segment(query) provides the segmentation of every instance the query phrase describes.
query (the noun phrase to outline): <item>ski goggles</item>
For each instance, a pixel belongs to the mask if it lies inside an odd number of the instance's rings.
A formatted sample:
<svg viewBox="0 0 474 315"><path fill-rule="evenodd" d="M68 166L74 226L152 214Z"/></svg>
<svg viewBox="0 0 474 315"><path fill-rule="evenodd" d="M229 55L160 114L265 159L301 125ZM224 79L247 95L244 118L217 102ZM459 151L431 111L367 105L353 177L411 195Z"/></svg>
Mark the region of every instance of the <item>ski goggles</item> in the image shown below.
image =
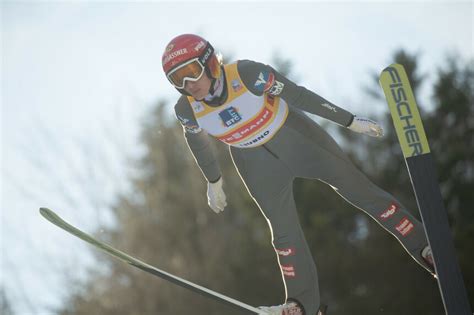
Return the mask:
<svg viewBox="0 0 474 315"><path fill-rule="evenodd" d="M186 81L194 82L199 80L205 72L205 68L198 58L194 58L180 65L174 69L170 71L167 75L168 80L170 81L172 85L178 89L184 89Z"/></svg>

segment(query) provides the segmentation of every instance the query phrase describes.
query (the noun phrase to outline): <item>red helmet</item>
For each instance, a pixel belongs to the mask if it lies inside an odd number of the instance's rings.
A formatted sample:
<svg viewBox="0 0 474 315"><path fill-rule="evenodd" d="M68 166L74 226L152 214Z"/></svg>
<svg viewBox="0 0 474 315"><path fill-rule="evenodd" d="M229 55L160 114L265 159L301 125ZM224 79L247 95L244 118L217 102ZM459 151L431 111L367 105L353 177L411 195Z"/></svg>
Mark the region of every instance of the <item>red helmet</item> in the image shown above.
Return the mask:
<svg viewBox="0 0 474 315"><path fill-rule="evenodd" d="M184 34L176 37L168 44L162 57L162 63L163 69L169 81L182 93L185 85L186 81L196 81L200 79L205 71L211 79L217 79L220 75L220 62L217 57L211 44L200 36L189 34Z"/></svg>

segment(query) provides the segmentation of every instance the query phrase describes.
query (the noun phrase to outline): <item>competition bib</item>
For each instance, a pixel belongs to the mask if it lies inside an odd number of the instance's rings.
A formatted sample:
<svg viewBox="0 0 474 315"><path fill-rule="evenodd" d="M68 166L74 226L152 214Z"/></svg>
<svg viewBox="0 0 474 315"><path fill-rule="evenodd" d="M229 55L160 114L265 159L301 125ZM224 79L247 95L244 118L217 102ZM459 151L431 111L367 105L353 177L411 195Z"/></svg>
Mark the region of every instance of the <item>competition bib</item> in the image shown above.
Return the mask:
<svg viewBox="0 0 474 315"><path fill-rule="evenodd" d="M190 96L187 96L197 121L200 127L204 129L211 135L223 142L236 147L247 148L259 146L270 140L283 125L288 115L288 106L284 100L279 97L264 93L262 96L257 96L251 93L244 85L237 71L237 63L224 65L228 94L227 102L217 107L213 107L196 100Z"/></svg>

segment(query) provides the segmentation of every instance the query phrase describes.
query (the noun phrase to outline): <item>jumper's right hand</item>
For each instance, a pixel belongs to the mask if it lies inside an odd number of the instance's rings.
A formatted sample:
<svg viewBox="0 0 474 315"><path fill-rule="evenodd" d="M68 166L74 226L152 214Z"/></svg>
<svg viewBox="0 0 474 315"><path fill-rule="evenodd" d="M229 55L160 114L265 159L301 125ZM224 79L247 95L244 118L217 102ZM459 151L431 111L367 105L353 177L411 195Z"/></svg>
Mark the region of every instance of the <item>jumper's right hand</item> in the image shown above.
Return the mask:
<svg viewBox="0 0 474 315"><path fill-rule="evenodd" d="M208 182L207 187L207 191L208 203L211 208L214 212L218 213L224 210L225 206L227 205L226 200L226 196L222 188L222 176L217 182L213 183Z"/></svg>
<svg viewBox="0 0 474 315"><path fill-rule="evenodd" d="M370 119L362 117L354 116L353 120L350 126L346 127L355 132L366 134L373 137L382 137L384 132L383 133L383 128L376 122Z"/></svg>

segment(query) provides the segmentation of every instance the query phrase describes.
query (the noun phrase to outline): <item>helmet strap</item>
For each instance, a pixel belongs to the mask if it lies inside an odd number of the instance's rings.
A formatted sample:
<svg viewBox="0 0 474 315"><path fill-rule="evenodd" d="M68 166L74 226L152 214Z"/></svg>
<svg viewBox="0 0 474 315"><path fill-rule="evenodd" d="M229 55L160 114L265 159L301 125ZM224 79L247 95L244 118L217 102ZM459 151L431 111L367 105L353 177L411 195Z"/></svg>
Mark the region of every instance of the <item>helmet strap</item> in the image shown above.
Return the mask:
<svg viewBox="0 0 474 315"><path fill-rule="evenodd" d="M216 87L217 79L213 78L211 78L211 82L210 87L208 92L211 96L212 95L215 93Z"/></svg>
<svg viewBox="0 0 474 315"><path fill-rule="evenodd" d="M219 78L214 78L210 76L209 77L209 73L207 73L209 78L211 79L211 84L209 90L209 95L213 96L214 97L220 97L222 94L224 87L225 83L224 80L224 76L222 72Z"/></svg>

